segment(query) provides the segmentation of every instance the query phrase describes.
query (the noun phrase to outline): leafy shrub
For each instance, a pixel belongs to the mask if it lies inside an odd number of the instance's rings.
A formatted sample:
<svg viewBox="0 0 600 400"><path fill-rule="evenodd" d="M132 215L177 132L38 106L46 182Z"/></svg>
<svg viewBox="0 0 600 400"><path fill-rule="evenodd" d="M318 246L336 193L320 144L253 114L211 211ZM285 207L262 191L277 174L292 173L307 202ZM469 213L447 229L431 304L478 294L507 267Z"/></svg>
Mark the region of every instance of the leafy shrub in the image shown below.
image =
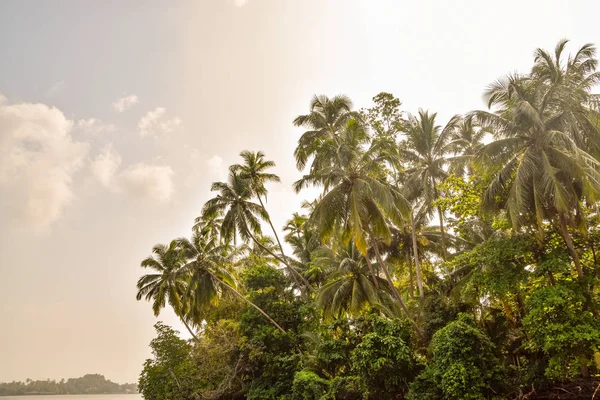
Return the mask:
<svg viewBox="0 0 600 400"><path fill-rule="evenodd" d="M490 340L475 324L474 320L466 314L460 314L457 320L450 323L435 334L430 345L432 357L425 370L412 384L409 398L415 400L427 400L436 398L445 399L477 400L493 398L495 394L501 392L502 380L504 371L498 359L494 353L494 346Z"/></svg>
<svg viewBox="0 0 600 400"><path fill-rule="evenodd" d="M247 269L243 272L243 280L247 293L248 298L267 313L287 331L285 335L273 326L253 308L247 307L241 318L240 325L240 331L245 339L240 349L244 362L244 386L248 400L256 399L265 400L270 399L279 400L290 395L295 375L300 369L301 357L298 350L300 343L297 333L298 328L302 322L301 302L288 288L288 283L282 272L272 267L262 260L256 260L247 265Z"/></svg>
<svg viewBox="0 0 600 400"><path fill-rule="evenodd" d="M319 400L328 391L330 383L329 381L320 377L315 372L303 370L295 374L292 390L292 400Z"/></svg>
<svg viewBox="0 0 600 400"><path fill-rule="evenodd" d="M242 377L238 366L240 362L239 348L244 341L239 332L239 323L229 320L221 320L213 325L208 325L194 348L192 356L197 370L197 379L198 395L203 399L212 399L235 398L242 390Z"/></svg>
<svg viewBox="0 0 600 400"><path fill-rule="evenodd" d="M411 340L410 326L404 321L397 319L389 319L372 314L368 320L370 331L363 336L362 340L353 351L351 357L353 370L362 380L369 397L378 399L395 398L397 394L406 392L409 384L416 374L418 367L411 348Z"/></svg>
<svg viewBox="0 0 600 400"><path fill-rule="evenodd" d="M150 347L152 348L153 358L146 360L139 381L139 390L145 399L150 400L189 399L195 397L195 378L196 370L190 356L192 346L177 336L177 332L159 321L155 326L158 336L151 341Z"/></svg>
<svg viewBox="0 0 600 400"><path fill-rule="evenodd" d="M524 320L524 327L531 337L529 345L533 350L541 350L548 358L548 365L545 372L546 377L550 379L562 379L576 376L584 369L593 364L593 357L600 344L600 323L590 311L586 311L584 306L585 302L584 290L576 283L561 282L557 285L536 288L526 300L528 313Z"/></svg>

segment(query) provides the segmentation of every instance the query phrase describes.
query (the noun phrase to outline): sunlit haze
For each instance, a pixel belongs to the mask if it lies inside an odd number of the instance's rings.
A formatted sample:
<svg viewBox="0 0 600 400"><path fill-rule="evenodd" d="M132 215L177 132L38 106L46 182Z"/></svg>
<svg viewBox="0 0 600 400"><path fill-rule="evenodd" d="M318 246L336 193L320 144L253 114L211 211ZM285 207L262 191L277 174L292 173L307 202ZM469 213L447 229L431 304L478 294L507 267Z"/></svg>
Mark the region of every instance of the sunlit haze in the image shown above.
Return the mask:
<svg viewBox="0 0 600 400"><path fill-rule="evenodd" d="M588 1L393 1L325 0L76 1L5 0L0 3L0 381L73 377L98 372L117 382L134 382L150 352L148 344L154 335L153 324L159 319L187 334L169 307L156 319L148 303L136 301L136 281L143 272L139 266L154 244L189 234L193 221L210 195L210 182L226 178L228 165L238 161L241 150L261 150L275 162L283 183L269 186L269 207L276 227L281 227L302 202L290 185L299 178L292 154L301 131L292 124L294 117L307 112L312 95L346 93L358 108L369 106L372 97L383 90L392 93L403 101L402 110L414 113L421 107L439 112L440 124L452 115L484 107L481 98L485 86L506 73L530 68L535 47L552 48L560 38L569 38L575 47L590 42L600 44L600 3Z"/></svg>

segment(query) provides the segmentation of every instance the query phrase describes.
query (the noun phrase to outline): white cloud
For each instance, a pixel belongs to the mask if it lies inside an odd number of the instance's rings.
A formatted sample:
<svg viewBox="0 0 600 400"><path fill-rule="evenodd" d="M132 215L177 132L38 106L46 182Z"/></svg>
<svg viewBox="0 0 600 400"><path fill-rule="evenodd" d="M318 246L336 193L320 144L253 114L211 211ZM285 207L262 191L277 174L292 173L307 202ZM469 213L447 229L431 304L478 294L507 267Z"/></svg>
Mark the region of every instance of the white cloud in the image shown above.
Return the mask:
<svg viewBox="0 0 600 400"><path fill-rule="evenodd" d="M7 103L7 99L1 92L0 95L0 105L2 105L6 103Z"/></svg>
<svg viewBox="0 0 600 400"><path fill-rule="evenodd" d="M150 198L159 202L165 202L170 200L174 189L172 180L173 172L170 166L160 165L154 165L142 163L138 163L127 168L119 177L119 184L122 189L135 196L145 198Z"/></svg>
<svg viewBox="0 0 600 400"><path fill-rule="evenodd" d="M240 8L247 4L249 0L234 0L234 2L235 6Z"/></svg>
<svg viewBox="0 0 600 400"><path fill-rule="evenodd" d="M46 91L45 95L50 98L54 97L62 92L66 87L66 82L64 81L59 81L55 83Z"/></svg>
<svg viewBox="0 0 600 400"><path fill-rule="evenodd" d="M162 107L158 107L154 110L149 112L143 117L142 117L138 123L138 129L140 136L144 137L161 133L167 133L171 132L181 124L181 119L177 117L169 118L166 115L166 109Z"/></svg>
<svg viewBox="0 0 600 400"><path fill-rule="evenodd" d="M94 118L88 119L80 119L76 122L75 127L82 130L86 133L94 136L99 134L108 133L116 131L116 125L112 124L105 123L99 120Z"/></svg>
<svg viewBox="0 0 600 400"><path fill-rule="evenodd" d="M90 166L93 175L105 186L110 188L114 188L113 183L115 175L122 160L120 155L114 148L112 144L107 144L103 150L92 162Z"/></svg>
<svg viewBox="0 0 600 400"><path fill-rule="evenodd" d="M19 222L38 230L46 230L57 220L74 197L72 186L73 175L82 166L89 148L89 144L74 141L71 135L72 121L68 120L61 111L43 104L0 105L0 190L3 194L0 198L0 209L9 210L9 216Z"/></svg>
<svg viewBox="0 0 600 400"><path fill-rule="evenodd" d="M121 113L132 107L139 102L138 96L136 95L128 95L114 101L112 104L113 107L116 111Z"/></svg>
<svg viewBox="0 0 600 400"><path fill-rule="evenodd" d="M220 175L223 171L223 160L220 156L215 154L210 158L206 161L208 168L209 173L213 175Z"/></svg>

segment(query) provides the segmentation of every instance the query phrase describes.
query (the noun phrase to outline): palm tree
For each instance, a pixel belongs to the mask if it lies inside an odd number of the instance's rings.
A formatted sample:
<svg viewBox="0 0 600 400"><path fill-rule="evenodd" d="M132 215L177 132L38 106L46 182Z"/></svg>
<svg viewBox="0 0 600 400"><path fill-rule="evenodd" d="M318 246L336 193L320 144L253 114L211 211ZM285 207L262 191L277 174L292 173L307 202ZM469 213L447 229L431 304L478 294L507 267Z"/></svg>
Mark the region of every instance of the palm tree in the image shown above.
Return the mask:
<svg viewBox="0 0 600 400"><path fill-rule="evenodd" d="M201 233L195 232L190 240L182 237L176 241L188 261L184 268L190 274L189 293L193 293L196 310L201 310L211 303L225 291L229 291L256 310L280 331L285 334L287 332L263 310L248 299L235 288L236 284L231 268L234 265L239 252L229 244L215 242Z"/></svg>
<svg viewBox="0 0 600 400"><path fill-rule="evenodd" d="M305 168L309 158L319 152L321 144L337 136L339 131L344 129L349 120L353 118L357 118L358 114L352 111L352 102L346 95L338 95L330 99L326 96L322 95L319 96L315 95L312 99L310 105L310 113L306 115L301 115L294 119L294 125L298 127L304 127L309 129L300 138L296 149L294 153L296 160L298 169L301 170ZM314 159L311 167L311 171L318 169L321 162L318 158Z"/></svg>
<svg viewBox="0 0 600 400"><path fill-rule="evenodd" d="M451 134L461 117L455 115L443 128L435 123L436 113L431 114L427 111L419 110L419 117L410 117L406 132L406 146L402 146L400 153L411 165L406 172L407 178L405 183L408 199L414 199L421 196L425 204L430 208L440 196L437 185L449 175L444 168L448 161L447 156L448 150L447 145ZM438 204L437 209L443 244L442 258L446 259L446 243L444 224L444 213L442 207Z"/></svg>
<svg viewBox="0 0 600 400"><path fill-rule="evenodd" d="M202 216L198 217L194 220L193 231L198 232L215 240L220 241L220 231L223 220L222 214L218 213L214 215L207 215L203 217Z"/></svg>
<svg viewBox="0 0 600 400"><path fill-rule="evenodd" d="M448 159L450 165L449 172L459 176L467 175L471 177L474 173L472 163L474 158L484 145L483 140L488 131L478 125L477 121L473 118L462 118L450 132L447 145L446 144L447 151L455 155Z"/></svg>
<svg viewBox="0 0 600 400"><path fill-rule="evenodd" d="M244 159L244 164L237 164L230 167L231 172L238 174L243 179L247 180L252 191L263 209L266 220L270 226L279 247L281 257L289 272L308 289L312 290L310 283L297 271L291 266L286 256L281 242L269 214L266 210L262 197L264 196L266 203L267 191L265 184L272 182L280 182L280 178L274 174L266 172L269 168L275 167L275 163L269 160L265 160L265 155L260 151L256 152L244 151L239 155Z"/></svg>
<svg viewBox="0 0 600 400"><path fill-rule="evenodd" d="M231 171L228 178L228 182L214 182L211 187L211 191L218 192L217 196L207 201L204 205L200 219L209 219L216 215L221 215L222 219L219 231L222 240L228 243L232 242L236 245L238 236L244 241L254 240L256 243L256 236L261 233L260 219L266 219L266 212L263 207L251 201L253 192L247 181L236 172Z"/></svg>
<svg viewBox="0 0 600 400"><path fill-rule="evenodd" d="M324 271L318 266L312 263L312 253L322 244L316 231L311 225L308 216L297 213L293 213L292 217L286 224L284 229L287 233L284 239L291 246L293 257L292 262L296 264L296 268L302 272L312 284L319 286L325 279Z"/></svg>
<svg viewBox="0 0 600 400"><path fill-rule="evenodd" d="M322 269L332 271L329 275L329 280L320 290L315 303L322 308L326 316L339 317L345 312L352 314L357 314L361 312L368 306L378 306L384 303L383 295L392 296L385 279L375 276L370 276L369 269L364 256L357 250L355 244L351 243L346 248L336 251L327 247L322 247L315 251L315 258L314 263L322 267ZM374 284L373 277L379 282L378 288Z"/></svg>
<svg viewBox="0 0 600 400"><path fill-rule="evenodd" d="M583 46L573 55L569 55L566 60L562 57L569 40L563 39L557 43L553 55L544 49L539 48L535 51L534 65L530 74L532 79L548 88L549 92L560 93L559 97L570 104L564 104L565 110L561 117L568 121L568 131L577 146L598 158L600 154L600 132L598 124L599 110L593 105L598 96L591 94L591 90L600 82L600 73L596 71L598 61L596 57L596 49L594 45L588 43Z"/></svg>
<svg viewBox="0 0 600 400"><path fill-rule="evenodd" d="M586 113L579 98L570 96L568 91L549 84L544 80L534 79L540 68L536 66L531 76L510 75L492 84L486 94L489 108L496 107L495 112L478 111L473 114L494 132L495 141L485 146L481 151L478 162L494 175L485 193L484 205L491 209L504 207L512 224L516 228L528 223L533 223L541 234L543 220L549 220L555 223L572 257L578 277L582 279L584 273L568 227L574 225L581 212L581 200L586 199L592 203L596 201L600 192L600 163L577 144L586 145L579 137L582 125L573 126L573 115Z"/></svg>
<svg viewBox="0 0 600 400"><path fill-rule="evenodd" d="M239 172L231 170L229 176L228 182L214 182L210 190L218 192L217 196L207 201L204 205L201 218L209 218L215 215L223 215L220 231L221 238L226 242L235 242L238 236L245 241L253 241L256 245L286 266L289 271L293 270L287 261L265 246L259 238L262 234L260 220L268 220L268 215L264 207L251 201L254 195L254 191L250 185L249 181L241 176ZM297 276L297 270L289 273L296 285L300 286ZM312 290L309 283L308 287Z"/></svg>
<svg viewBox="0 0 600 400"><path fill-rule="evenodd" d="M392 235L387 220L402 223L401 209L406 203L400 192L385 182L385 172L381 157L376 152L363 150L364 144L368 142L368 137L362 125L355 120L350 120L343 131L337 136L324 143L321 150L330 161L327 167L323 167L305 176L294 184L296 192L310 185L322 185L325 193L311 214L311 220L322 239L327 239L341 233L346 241L352 240L362 254L367 255L369 246L374 244L379 237L386 242L390 241ZM373 245L377 262L384 273L394 296L409 319L413 320L408 309L394 284L388 268L377 247ZM367 256L366 261L376 286L378 285L375 272Z"/></svg>
<svg viewBox="0 0 600 400"><path fill-rule="evenodd" d="M421 266L421 262L428 254L439 258L443 251L441 231L437 225L429 225L430 217L425 205L414 202L411 205L410 220L410 224L406 224L394 228L392 244L389 249L391 258L396 259L408 265L411 282L411 289L413 279L412 265L414 261L417 285L421 300L424 300L424 280ZM457 248L463 241L455 236L446 232L445 238L451 246Z"/></svg>
<svg viewBox="0 0 600 400"><path fill-rule="evenodd" d="M291 219L287 221L284 229L287 233L284 239L292 248L293 255L303 263L307 263L311 261L310 253L317 248L318 246L311 248L310 242L310 238L307 231L309 217L305 215L302 215L297 212L294 212Z"/></svg>
<svg viewBox="0 0 600 400"><path fill-rule="evenodd" d="M187 291L187 276L186 272L182 267L184 263L181 253L176 241L171 241L169 245L159 244L155 245L152 250L153 255L143 260L141 264L142 268L149 268L157 272L142 276L137 283L138 292L136 298L139 302L143 297L147 301L152 301L152 308L155 316L158 316L167 303L171 305L175 313L181 320L194 339L198 340L198 338L186 321L185 313L189 305L185 295Z"/></svg>

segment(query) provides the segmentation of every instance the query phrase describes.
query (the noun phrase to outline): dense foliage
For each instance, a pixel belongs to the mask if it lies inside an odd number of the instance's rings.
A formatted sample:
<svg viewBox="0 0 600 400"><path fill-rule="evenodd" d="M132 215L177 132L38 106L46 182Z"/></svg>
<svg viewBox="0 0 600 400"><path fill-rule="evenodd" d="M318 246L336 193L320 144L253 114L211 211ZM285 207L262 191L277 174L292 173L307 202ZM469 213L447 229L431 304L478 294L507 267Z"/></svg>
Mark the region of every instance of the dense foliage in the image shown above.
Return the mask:
<svg viewBox="0 0 600 400"><path fill-rule="evenodd" d="M517 398L569 380L593 380L598 371L600 336L600 260L600 113L598 97L590 93L600 80L594 46L586 45L567 56L563 40L553 52L536 49L532 70L526 74L512 74L493 83L484 93L488 109L453 116L445 125L439 125L437 113L421 110L414 116L405 112L399 99L388 93L377 94L372 107L356 111L347 97L314 96L308 114L295 118L294 125L305 129L293 154L302 176L293 186L300 196L305 187L319 187L323 193L293 214L280 235L267 210L267 187L280 181L263 152L242 151L242 163L230 166L228 181L213 183L214 197L205 204L190 237L155 246L152 255L141 266L153 270L138 281L138 298L151 301L156 316L168 303L194 337L184 342L169 327L157 324L158 337L151 344L155 357L145 363L139 387L147 400L178 399L472 399Z"/></svg>
<svg viewBox="0 0 600 400"><path fill-rule="evenodd" d="M61 379L60 381L52 380L33 380L29 379L25 382L18 382L0 383L0 396L11 396L41 394L47 395L54 394L108 394L131 393L137 393L137 384L118 384L106 379L103 375L95 374L88 374L79 378Z"/></svg>

